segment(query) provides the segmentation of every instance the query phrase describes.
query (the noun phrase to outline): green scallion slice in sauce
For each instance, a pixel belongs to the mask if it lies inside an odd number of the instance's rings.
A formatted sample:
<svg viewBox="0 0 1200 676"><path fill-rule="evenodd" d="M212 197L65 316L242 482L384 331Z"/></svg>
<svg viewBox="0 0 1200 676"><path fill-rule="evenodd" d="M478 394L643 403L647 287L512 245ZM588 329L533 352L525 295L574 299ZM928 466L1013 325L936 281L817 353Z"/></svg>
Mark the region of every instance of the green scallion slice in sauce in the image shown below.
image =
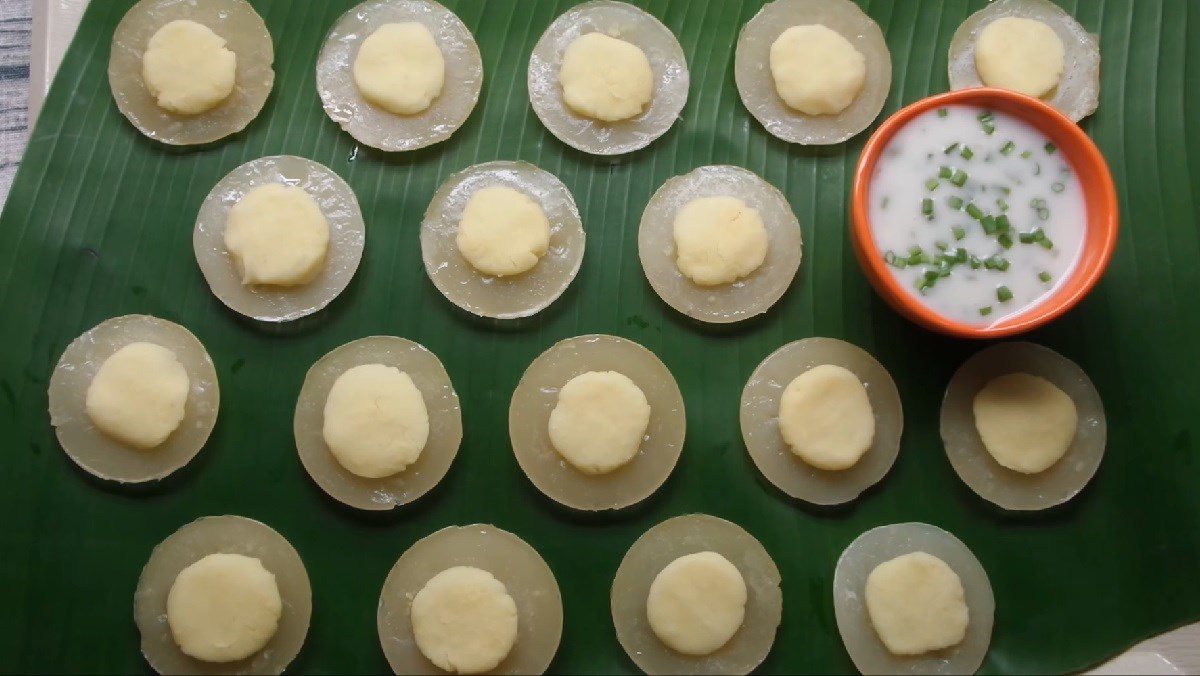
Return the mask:
<svg viewBox="0 0 1200 676"><path fill-rule="evenodd" d="M956 142L947 146L944 151L944 154L948 155L953 153L960 145L960 143Z"/></svg>
<svg viewBox="0 0 1200 676"><path fill-rule="evenodd" d="M961 151L960 154L961 157L966 160L970 160L974 157L974 153L969 146L964 146Z"/></svg>
<svg viewBox="0 0 1200 676"><path fill-rule="evenodd" d="M1047 250L1053 249L1054 245L1052 241L1048 237L1044 237L1044 238L1038 241L1038 244Z"/></svg>
<svg viewBox="0 0 1200 676"><path fill-rule="evenodd" d="M983 261L974 255L969 255L969 265L971 269L976 270L980 269L983 265Z"/></svg>
<svg viewBox="0 0 1200 676"><path fill-rule="evenodd" d="M933 200L930 198L922 198L921 208L922 212L926 217L931 219L933 215Z"/></svg>
<svg viewBox="0 0 1200 676"><path fill-rule="evenodd" d="M968 203L965 209L968 215L974 219L979 220L983 217L983 213L981 209L973 203Z"/></svg>
<svg viewBox="0 0 1200 676"><path fill-rule="evenodd" d="M937 110L937 114L939 118L944 118L948 116L948 110L945 108L941 108Z"/></svg>
<svg viewBox="0 0 1200 676"><path fill-rule="evenodd" d="M952 195L947 199L947 203L950 208L957 210L962 208L964 203L963 199L960 196Z"/></svg>
<svg viewBox="0 0 1200 676"><path fill-rule="evenodd" d="M1010 235L1006 232L1004 233L1000 233L997 239L998 242L1003 248L1008 249L1013 246L1013 241Z"/></svg>
<svg viewBox="0 0 1200 676"><path fill-rule="evenodd" d="M1049 272L1043 271L1038 274L1038 279L1044 283L1050 282L1052 277Z"/></svg>
<svg viewBox="0 0 1200 676"><path fill-rule="evenodd" d="M1052 143L1047 142L1044 147L1045 151L1049 155L1054 154L1056 150L1056 146Z"/></svg>
<svg viewBox="0 0 1200 676"><path fill-rule="evenodd" d="M950 247L946 242L938 240L935 243L936 248L940 251L945 251Z"/></svg>
<svg viewBox="0 0 1200 676"><path fill-rule="evenodd" d="M966 249L962 247L956 248L954 259L955 263L959 264L963 264L967 263L969 259L969 255Z"/></svg>
<svg viewBox="0 0 1200 676"><path fill-rule="evenodd" d="M928 191L934 191L940 184L937 179L927 179L924 185Z"/></svg>
<svg viewBox="0 0 1200 676"><path fill-rule="evenodd" d="M963 170L954 170L953 174L950 178L950 182L959 187L963 187L968 179L968 175Z"/></svg>
<svg viewBox="0 0 1200 676"><path fill-rule="evenodd" d="M1013 296L1012 292L1004 285L997 287L996 294L998 301L1005 302L1012 300Z"/></svg>
<svg viewBox="0 0 1200 676"><path fill-rule="evenodd" d="M1011 228L1011 224L1007 215L1001 214L996 220L997 231L1003 233L1008 232Z"/></svg>
<svg viewBox="0 0 1200 676"><path fill-rule="evenodd" d="M1001 198L997 198L996 203L999 209L1003 212L1009 210L1009 205L1005 199Z"/></svg>
<svg viewBox="0 0 1200 676"><path fill-rule="evenodd" d="M987 316L993 313L993 308L990 306L986 306L979 309L979 314L982 316Z"/></svg>
<svg viewBox="0 0 1200 676"><path fill-rule="evenodd" d="M951 179L954 173L950 167L944 166L940 166L937 177L943 179Z"/></svg>
<svg viewBox="0 0 1200 676"><path fill-rule="evenodd" d="M966 234L965 229L959 226L952 226L952 234L955 240L960 240L964 239Z"/></svg>
<svg viewBox="0 0 1200 676"><path fill-rule="evenodd" d="M1020 157L1023 159L1030 159L1032 156L1032 151L1025 150L1020 153Z"/></svg>
<svg viewBox="0 0 1200 676"><path fill-rule="evenodd" d="M1013 141L1009 140L1004 143L1000 149L1001 154L1006 156L1010 154L1016 147Z"/></svg>
<svg viewBox="0 0 1200 676"><path fill-rule="evenodd" d="M1065 184L1060 182L1056 182L1051 186L1051 190L1055 193L1062 193L1065 189Z"/></svg>

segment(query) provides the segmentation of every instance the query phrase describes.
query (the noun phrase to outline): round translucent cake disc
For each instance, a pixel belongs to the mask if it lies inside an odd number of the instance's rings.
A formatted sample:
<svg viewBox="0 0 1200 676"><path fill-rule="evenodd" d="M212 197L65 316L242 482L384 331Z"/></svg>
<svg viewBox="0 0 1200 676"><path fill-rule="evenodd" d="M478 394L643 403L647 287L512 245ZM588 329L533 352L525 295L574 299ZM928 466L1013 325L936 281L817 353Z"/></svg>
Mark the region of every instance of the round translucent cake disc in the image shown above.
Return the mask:
<svg viewBox="0 0 1200 676"><path fill-rule="evenodd" d="M369 0L354 7L339 18L326 38L316 65L316 86L327 115L361 143L385 151L408 151L428 146L447 139L464 124L478 101L483 79L482 59L472 33L454 13L433 0ZM371 104L362 97L354 81L352 67L362 42L383 24L415 22L426 27L433 36L443 56L445 67L443 90L425 111L411 115L397 115Z"/></svg>
<svg viewBox="0 0 1200 676"><path fill-rule="evenodd" d="M1106 448L1107 428L1103 403L1091 380L1079 366L1050 349L1029 342L1000 343L983 350L968 359L953 376L947 388L941 407L940 430L947 455L958 476L981 497L1007 510L1040 510L1064 503L1079 493L1096 473ZM975 424L973 409L974 396L992 379L1008 373L1024 373L1044 378L1068 395L1077 407L1077 424L1074 439L1063 457L1045 471L1035 474L1020 473L1000 465L985 448Z"/></svg>
<svg viewBox="0 0 1200 676"><path fill-rule="evenodd" d="M427 274L439 291L455 305L477 316L499 319L513 319L532 315L547 307L565 291L578 273L583 259L585 236L578 209L568 188L554 175L525 162L494 161L472 166L451 176L436 191L426 212L420 233L422 256ZM456 240L459 224L469 199L480 189L497 186L510 188L524 194L539 205L550 223L550 242L548 251L531 270L518 275L495 277L478 271L461 255Z"/></svg>
<svg viewBox="0 0 1200 676"><path fill-rule="evenodd" d="M591 511L622 508L639 502L653 493L665 482L676 464L683 446L686 429L684 402L677 384L667 367L648 349L629 340L609 335L585 335L561 341L550 348L531 363L513 393L509 413L509 435L518 463L534 485L551 499L571 508ZM548 428L550 414L557 404L560 389L573 378L589 371L617 371L629 378L642 390L651 407L650 422L638 452L629 463L606 474L587 474L576 469L559 454L550 440Z"/></svg>
<svg viewBox="0 0 1200 676"><path fill-rule="evenodd" d="M357 198L349 185L330 169L314 161L294 156L267 156L248 162L236 168L215 185L200 207L193 232L193 248L198 264L211 290L227 307L243 315L262 322L286 322L317 312L333 301L349 284L361 261L365 240L365 226ZM224 235L230 210L251 190L272 183L302 188L315 200L327 222L329 230L328 250L322 269L315 279L303 285L288 287L243 284L237 267L225 246Z"/></svg>
<svg viewBox="0 0 1200 676"><path fill-rule="evenodd" d="M127 315L107 320L79 336L66 348L50 378L48 394L50 420L60 444L68 456L85 471L99 478L125 483L145 482L163 478L187 464L205 444L216 422L220 397L216 370L205 348L191 332L178 324L147 315ZM92 422L85 409L86 394L94 376L107 359L120 349L134 342L150 342L170 349L187 372L190 382L184 417L177 428L160 446L145 450L128 447L103 433Z"/></svg>
<svg viewBox="0 0 1200 676"><path fill-rule="evenodd" d="M999 18L1014 17L1036 20L1050 27L1060 38L1065 49L1064 71L1058 86L1043 100L1076 122L1094 112L1099 104L1100 74L1100 51L1097 37L1089 33L1069 14L1049 0L995 0L969 17L958 28L951 41L948 58L949 83L952 90L984 86L975 65L975 46L980 33L988 24Z"/></svg>
<svg viewBox="0 0 1200 676"><path fill-rule="evenodd" d="M864 674L973 674L978 670L986 655L991 641L995 603L993 593L986 571L968 548L953 535L937 527L922 523L900 523L875 528L862 534L849 545L839 558L834 576L833 591L836 621L845 647L856 667ZM897 656L889 652L876 633L865 604L866 579L877 566L894 558L914 552L925 552L942 560L957 574L962 584L968 609L968 624L963 641L956 646L918 656Z"/></svg>
<svg viewBox="0 0 1200 676"><path fill-rule="evenodd" d="M349 506L366 510L386 510L412 502L434 488L447 473L458 451L462 436L461 410L459 400L447 373L437 356L419 344L395 336L374 336L353 341L334 349L320 359L309 369L297 401L294 419L294 435L300 460L313 480L331 497ZM346 470L336 459L326 444L323 432L325 404L333 384L347 370L365 364L380 364L396 368L409 375L424 400L429 418L429 433L427 442L416 461L399 473L378 479L360 477Z"/></svg>
<svg viewBox="0 0 1200 676"><path fill-rule="evenodd" d="M747 110L773 135L785 141L806 145L821 145L841 143L866 129L878 116L890 91L892 69L891 56L880 27L851 0L777 0L763 7L742 29L737 44L734 69L737 88ZM822 25L840 34L865 58L867 72L862 90L846 109L835 115L807 115L788 106L778 94L770 66L770 48L784 31L795 25Z"/></svg>
<svg viewBox="0 0 1200 676"><path fill-rule="evenodd" d="M587 153L597 155L618 155L643 148L664 134L675 122L687 101L689 84L688 66L683 51L673 33L655 17L633 5L612 0L594 0L579 5L562 14L549 26L536 45L530 57L528 72L528 89L533 110L548 130L566 144ZM627 120L609 123L591 119L572 112L564 103L559 76L564 52L573 41L583 34L599 32L633 44L644 52L651 66L654 88L650 104L640 115Z"/></svg>
<svg viewBox="0 0 1200 676"><path fill-rule="evenodd" d="M412 599L432 577L453 566L471 566L487 571L503 584L518 608L518 636L510 653L490 674L540 674L545 672L557 651L562 631L563 616L561 595L553 573L538 553L518 536L490 525L475 524L467 526L443 528L417 541L399 558L389 573L381 591L377 615L379 638L388 663L397 674L445 674L422 654L414 638L410 617Z"/></svg>
<svg viewBox="0 0 1200 676"><path fill-rule="evenodd" d="M242 130L258 115L271 91L274 81L272 40L262 19L245 0L141 0L127 12L114 31L108 68L110 88L119 110L145 136L169 145L192 145L212 142ZM143 81L142 70L143 55L152 36L168 22L185 19L201 23L226 41L226 47L236 55L236 82L233 92L213 109L196 115L175 114L159 107Z"/></svg>
<svg viewBox="0 0 1200 676"><path fill-rule="evenodd" d="M770 555L756 539L737 524L706 514L690 514L669 519L651 528L632 545L617 570L611 593L611 611L618 639L632 660L647 674L749 674L765 659L774 642L782 611L781 575ZM738 568L747 586L747 601L743 624L724 646L708 656L690 656L675 652L658 639L649 624L646 607L650 586L657 575L670 563L680 556L711 550L723 556Z"/></svg>
<svg viewBox="0 0 1200 676"><path fill-rule="evenodd" d="M753 372L742 393L740 413L742 436L751 458L765 478L786 494L813 504L832 505L851 501L886 475L898 455L904 422L902 404L895 384L887 370L867 352L849 343L835 339L816 337L789 343L768 356ZM795 378L813 368L825 364L841 366L854 374L864 386L875 417L874 442L858 463L846 470L832 471L815 468L796 456L784 440L780 431L778 417L782 393Z"/></svg>
<svg viewBox="0 0 1200 676"><path fill-rule="evenodd" d="M638 234L639 255L645 275L657 294L669 305L681 313L703 322L726 323L740 321L765 312L781 298L792 282L800 265L802 241L800 225L784 194L749 170L727 165L711 165L667 180L653 195L643 213ZM679 271L674 237L674 222L679 210L695 198L732 195L759 212L768 235L768 250L763 264L749 275L729 284L710 286L697 285Z"/></svg>
<svg viewBox="0 0 1200 676"><path fill-rule="evenodd" d="M134 618L141 636L141 650L149 665L161 674L280 674L292 662L303 646L309 626L312 609L311 588L304 564L297 552L283 536L263 523L240 516L226 515L204 517L183 526L154 548L140 575L134 598ZM274 575L282 602L282 612L276 633L260 651L242 660L221 663L201 661L184 654L175 643L167 618L167 598L177 576L183 569L208 555L216 553L238 554L259 559L265 569Z"/></svg>

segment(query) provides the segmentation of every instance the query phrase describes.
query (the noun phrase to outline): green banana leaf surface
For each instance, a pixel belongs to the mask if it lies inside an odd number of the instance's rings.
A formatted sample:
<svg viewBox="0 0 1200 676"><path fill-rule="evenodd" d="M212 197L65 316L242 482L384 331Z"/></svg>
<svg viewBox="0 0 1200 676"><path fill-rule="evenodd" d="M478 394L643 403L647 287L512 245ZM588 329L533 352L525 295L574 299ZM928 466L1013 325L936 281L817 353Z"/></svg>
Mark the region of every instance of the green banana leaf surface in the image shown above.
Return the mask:
<svg viewBox="0 0 1200 676"><path fill-rule="evenodd" d="M692 70L689 101L675 126L646 150L612 160L568 149L543 128L529 107L525 79L529 52L546 26L573 3L566 0L446 0L476 35L486 71L481 101L464 127L447 142L413 153L387 154L360 147L324 115L315 89L314 64L325 34L350 1L254 0L275 41L277 80L263 112L244 132L197 150L170 149L142 137L116 110L105 77L111 36L130 1L94 0L40 114L0 225L0 672L145 672L131 602L139 572L154 545L195 517L231 513L262 520L286 536L305 560L315 596L312 626L292 673L385 672L374 621L379 589L392 563L415 540L446 525L488 522L520 534L555 570L566 608L564 633L552 672L635 672L616 640L609 611L609 584L626 549L644 530L670 516L703 511L740 523L764 544L783 572L784 620L762 673L854 671L835 627L831 587L837 555L862 531L889 522L924 521L946 528L968 544L988 571L997 599L996 626L984 672L1062 672L1087 667L1143 638L1200 617L1200 240L1200 2L1184 0L1060 0L1101 41L1102 91L1100 110L1082 124L1108 158L1119 192L1122 227L1114 260L1098 288L1071 313L1030 337L1078 362L1092 377L1107 406L1110 445L1096 479L1067 506L1034 515L1005 515L962 485L945 458L937 428L940 399L953 370L983 345L935 336L901 319L872 292L854 259L846 231L852 170L870 130L839 146L792 146L769 136L741 105L732 77L738 29L760 9L760 0L636 0L677 34ZM531 486L515 462L506 433L509 397L529 361L560 338L607 332L641 342L661 356L681 386L688 412L688 441L672 478L646 503L618 515L584 516L559 508ZM374 334L395 334L423 343L441 357L463 402L465 434L460 454L443 484L414 505L386 514L360 514L329 499L306 475L293 448L292 413L306 369L342 342ZM47 416L47 378L67 343L109 316L146 313L183 323L205 343L219 370L222 404L217 430L196 460L160 485L130 490L106 485L78 471L57 445ZM357 192L368 227L364 261L349 289L323 313L295 327L267 331L231 313L209 292L193 257L191 234L197 208L215 182L242 162L273 153L305 156L335 169ZM843 338L872 352L892 372L905 404L906 430L899 460L881 484L847 507L820 511L788 500L758 477L741 442L737 417L741 387L760 360L786 342L813 335ZM426 279L417 230L433 190L454 171L493 159L525 159L559 176L576 196L588 237L580 276L559 302L532 319L497 326L456 311ZM783 190L802 224L806 255L792 290L764 317L719 330L690 323L657 299L640 270L635 232L650 194L667 178L713 162L743 165ZM947 88L946 52L953 31L984 0L858 0L884 31L893 56L893 85L884 113Z"/></svg>

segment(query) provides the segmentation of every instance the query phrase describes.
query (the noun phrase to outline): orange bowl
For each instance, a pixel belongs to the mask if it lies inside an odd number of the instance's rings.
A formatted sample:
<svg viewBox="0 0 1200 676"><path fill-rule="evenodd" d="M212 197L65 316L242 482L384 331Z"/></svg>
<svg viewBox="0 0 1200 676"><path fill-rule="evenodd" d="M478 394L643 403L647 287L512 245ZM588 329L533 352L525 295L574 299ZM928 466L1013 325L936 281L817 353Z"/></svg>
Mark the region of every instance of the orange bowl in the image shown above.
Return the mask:
<svg viewBox="0 0 1200 676"><path fill-rule="evenodd" d="M933 96L914 103L893 114L875 132L864 147L855 171L851 205L851 240L860 265L871 285L897 312L927 329L957 337L987 339L1014 335L1035 329L1057 318L1072 308L1095 286L1109 263L1115 247L1118 229L1118 207L1112 178L1102 154L1088 136L1070 119L1040 100L1010 91L991 88L973 88ZM871 183L878 160L896 133L914 118L930 110L956 104L978 106L1010 114L1034 126L1056 145L1073 168L1081 183L1085 199L1086 221L1082 250L1070 274L1051 295L1024 311L989 325L972 325L949 319L937 313L908 291L891 272L874 242L869 210Z"/></svg>

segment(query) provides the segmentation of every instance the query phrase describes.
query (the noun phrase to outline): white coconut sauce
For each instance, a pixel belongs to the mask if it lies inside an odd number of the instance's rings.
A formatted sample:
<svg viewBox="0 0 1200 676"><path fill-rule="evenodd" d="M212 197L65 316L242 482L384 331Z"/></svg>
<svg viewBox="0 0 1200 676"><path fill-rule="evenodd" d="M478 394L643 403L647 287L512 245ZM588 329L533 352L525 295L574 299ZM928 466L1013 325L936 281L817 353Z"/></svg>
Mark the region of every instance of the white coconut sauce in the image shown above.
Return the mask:
<svg viewBox="0 0 1200 676"><path fill-rule="evenodd" d="M1086 211L1082 186L1065 157L1038 129L1014 116L971 106L955 105L929 111L911 120L893 138L878 161L870 188L870 216L875 245L902 286L941 316L960 322L985 325L1016 315L1044 301L1070 273L1080 253L1086 226Z"/></svg>

